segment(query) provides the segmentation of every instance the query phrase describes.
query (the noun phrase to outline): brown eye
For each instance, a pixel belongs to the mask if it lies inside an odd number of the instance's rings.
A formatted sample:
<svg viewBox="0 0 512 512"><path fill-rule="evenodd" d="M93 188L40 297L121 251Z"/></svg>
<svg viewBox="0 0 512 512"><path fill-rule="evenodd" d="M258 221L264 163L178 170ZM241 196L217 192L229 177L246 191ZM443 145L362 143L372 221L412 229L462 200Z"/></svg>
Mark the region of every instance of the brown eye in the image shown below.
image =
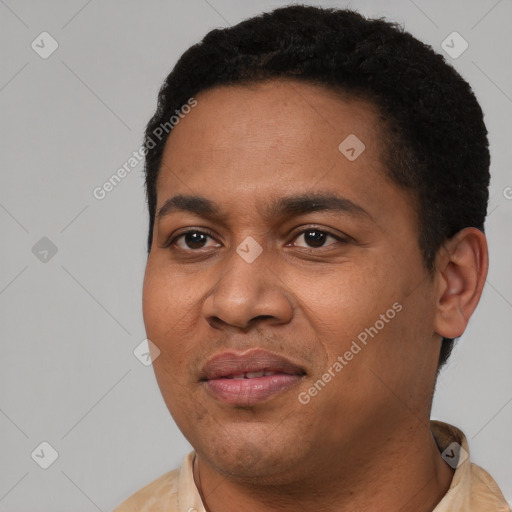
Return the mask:
<svg viewBox="0 0 512 512"><path fill-rule="evenodd" d="M344 240L329 233L328 232L313 228L309 228L301 232L295 240L302 240L306 245L297 245L299 246L313 248L321 247L325 246L325 242L330 238L334 240L333 244L337 241L343 242ZM331 243L326 245L333 245Z"/></svg>
<svg viewBox="0 0 512 512"><path fill-rule="evenodd" d="M193 249L202 248L206 242L208 235L198 232L189 232L183 235L183 240L187 247Z"/></svg>
<svg viewBox="0 0 512 512"><path fill-rule="evenodd" d="M188 250L202 249L208 246L206 244L209 238L213 240L213 237L209 233L197 230L189 230L173 238L168 242L165 245L166 248L176 245L179 249Z"/></svg>

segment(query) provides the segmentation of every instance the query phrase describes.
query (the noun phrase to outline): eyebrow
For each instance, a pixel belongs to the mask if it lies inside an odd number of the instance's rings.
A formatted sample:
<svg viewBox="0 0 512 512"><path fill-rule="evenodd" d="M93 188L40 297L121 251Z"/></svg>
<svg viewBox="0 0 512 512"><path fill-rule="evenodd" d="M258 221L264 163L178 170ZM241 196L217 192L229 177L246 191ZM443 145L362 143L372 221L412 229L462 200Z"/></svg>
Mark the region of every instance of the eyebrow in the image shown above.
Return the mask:
<svg viewBox="0 0 512 512"><path fill-rule="evenodd" d="M282 197L270 203L266 208L265 212L268 217L285 217L298 216L310 213L323 211L341 213L356 217L366 217L375 223L375 220L367 210L347 198L330 193L305 194ZM201 196L179 194L166 200L156 214L157 221L174 212L187 212L209 218L218 218L225 217L220 208L213 201Z"/></svg>

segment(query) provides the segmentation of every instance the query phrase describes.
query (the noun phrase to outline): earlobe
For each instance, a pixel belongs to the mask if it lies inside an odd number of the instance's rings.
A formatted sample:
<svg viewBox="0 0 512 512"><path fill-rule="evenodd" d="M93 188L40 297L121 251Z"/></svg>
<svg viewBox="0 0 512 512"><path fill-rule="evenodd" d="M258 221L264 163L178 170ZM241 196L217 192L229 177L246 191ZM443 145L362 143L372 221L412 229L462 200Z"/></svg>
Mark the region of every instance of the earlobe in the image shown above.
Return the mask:
<svg viewBox="0 0 512 512"><path fill-rule="evenodd" d="M436 264L437 282L439 283L437 293L437 309L435 318L434 329L437 334L447 338L455 338L462 335L480 299L488 270L488 249L485 234L476 228L470 227L460 231L445 243L439 252Z"/></svg>

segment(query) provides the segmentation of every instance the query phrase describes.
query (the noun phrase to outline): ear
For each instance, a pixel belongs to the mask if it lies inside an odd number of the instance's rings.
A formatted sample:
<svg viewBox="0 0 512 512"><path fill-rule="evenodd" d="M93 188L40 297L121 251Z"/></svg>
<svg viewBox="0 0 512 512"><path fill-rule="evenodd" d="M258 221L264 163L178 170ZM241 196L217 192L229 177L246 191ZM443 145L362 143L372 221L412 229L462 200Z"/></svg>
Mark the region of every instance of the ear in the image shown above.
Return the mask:
<svg viewBox="0 0 512 512"><path fill-rule="evenodd" d="M488 267L488 248L485 234L476 228L470 227L460 231L445 243L440 250L436 259L437 299L437 309L435 317L434 329L437 334L447 338L455 338L462 335L480 299L487 275Z"/></svg>

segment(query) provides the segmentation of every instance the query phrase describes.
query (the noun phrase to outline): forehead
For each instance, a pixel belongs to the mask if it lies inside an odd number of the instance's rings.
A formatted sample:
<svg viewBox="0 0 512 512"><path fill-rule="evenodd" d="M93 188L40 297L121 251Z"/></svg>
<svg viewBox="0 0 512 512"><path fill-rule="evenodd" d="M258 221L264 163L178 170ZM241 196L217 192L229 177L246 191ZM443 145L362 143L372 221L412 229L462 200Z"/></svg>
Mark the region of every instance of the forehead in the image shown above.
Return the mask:
<svg viewBox="0 0 512 512"><path fill-rule="evenodd" d="M224 135L231 132L238 139L252 140L255 144L259 139L258 135L279 135L280 139L287 137L291 139L302 138L314 131L321 133L327 130L342 134L345 128L371 130L377 123L376 106L371 102L321 86L289 80L271 80L261 82L235 85L219 86L199 93L196 98L198 104L172 131L168 143L173 146L173 139L190 134L189 130L193 129L196 136L219 148L229 146L229 141L224 140ZM187 119L199 118L203 121L208 121L208 125L187 123ZM210 123L216 124L217 129L214 133L210 129Z"/></svg>
<svg viewBox="0 0 512 512"><path fill-rule="evenodd" d="M262 179L306 179L313 183L319 180L335 166L342 167L349 173L365 166L367 172L359 175L359 179L380 167L380 147L378 117L371 103L337 93L324 87L287 80L242 85L217 87L196 95L197 106L181 119L171 132L165 147L158 181L163 184L181 179L192 183L199 173L202 181L211 173L224 178L223 182L235 183L252 174ZM356 161L349 162L338 148L347 139L365 148Z"/></svg>
<svg viewBox="0 0 512 512"><path fill-rule="evenodd" d="M224 86L204 91L196 96L197 105L176 124L166 143L157 183L157 211L172 196L179 194L208 198L220 205L224 215L266 211L267 206L281 197L321 191L332 191L360 205L371 215L384 223L399 214L412 219L410 197L386 176L381 157L383 145L377 109L371 103L332 91L324 87L293 81L269 81L247 85ZM342 149L347 149L347 144L357 150L356 158L347 158Z"/></svg>

